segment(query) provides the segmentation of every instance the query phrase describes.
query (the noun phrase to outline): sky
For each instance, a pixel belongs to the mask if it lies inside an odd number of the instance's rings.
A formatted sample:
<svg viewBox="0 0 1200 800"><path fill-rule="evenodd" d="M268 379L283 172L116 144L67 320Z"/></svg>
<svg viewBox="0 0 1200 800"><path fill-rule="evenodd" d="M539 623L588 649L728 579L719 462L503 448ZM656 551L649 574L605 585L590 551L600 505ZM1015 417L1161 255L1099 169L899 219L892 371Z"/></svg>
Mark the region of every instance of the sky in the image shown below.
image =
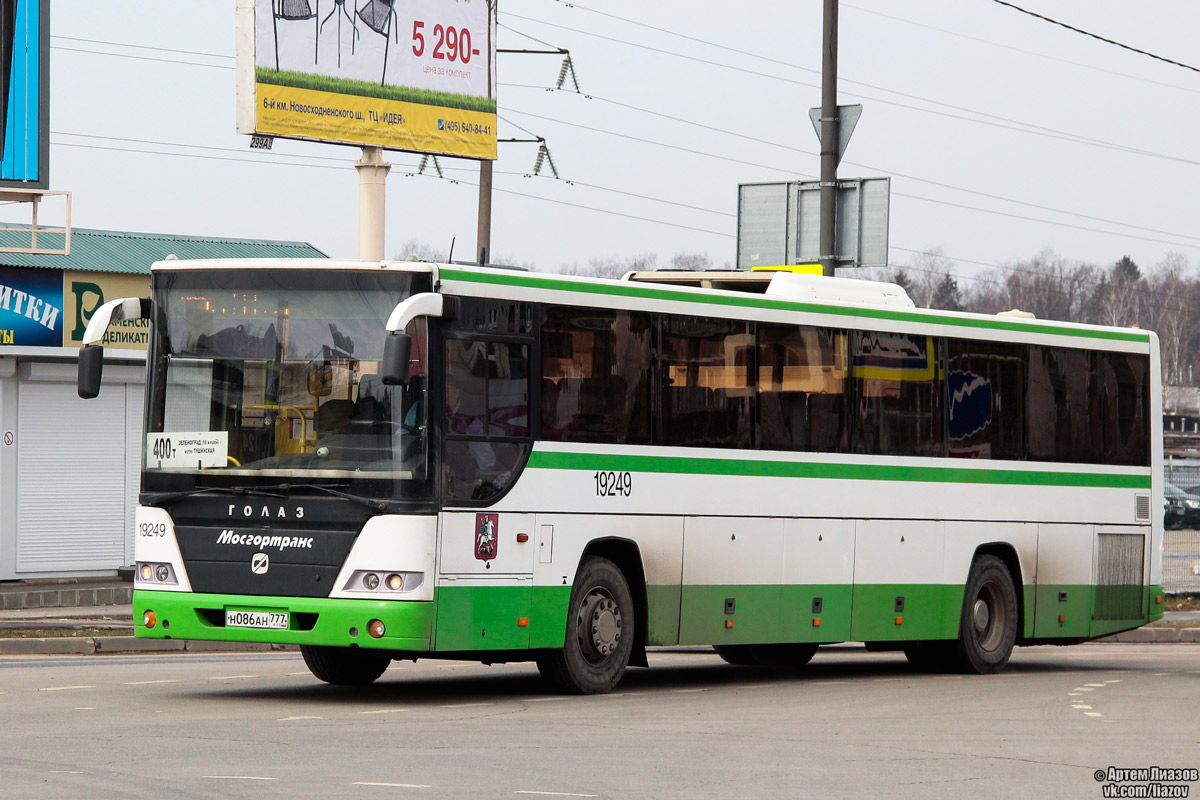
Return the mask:
<svg viewBox="0 0 1200 800"><path fill-rule="evenodd" d="M1048 249L1064 258L1105 266L1127 254L1149 269L1173 252L1200 266L1200 151L1200 74L1084 36L989 0L855 0L839 6L839 102L865 105L839 170L840 178L891 176L890 264L910 265L922 250L938 249L964 276L1009 268ZM544 138L559 175L534 174L536 144L500 142L496 164L492 240L494 259L548 271L653 255L661 267L680 254L701 254L719 268L736 260L738 184L813 179L819 172L818 143L806 111L820 104L821 0L680 1L676 0L500 0L498 42L500 49L569 49L581 92L553 90L563 61L559 55L498 54L499 139ZM354 258L358 251L358 147L278 140L271 152L249 150L249 137L235 133L234 1L53 0L51 11L50 189L72 191L74 227L306 241L334 257ZM444 177L417 173L420 155L388 151L386 253L398 257L411 242L456 259L473 258L477 222L478 162L440 157ZM1199 67L1200 5L1193 1L1019 0L1018 5L1130 46ZM26 221L27 209L0 208L9 221Z"/></svg>

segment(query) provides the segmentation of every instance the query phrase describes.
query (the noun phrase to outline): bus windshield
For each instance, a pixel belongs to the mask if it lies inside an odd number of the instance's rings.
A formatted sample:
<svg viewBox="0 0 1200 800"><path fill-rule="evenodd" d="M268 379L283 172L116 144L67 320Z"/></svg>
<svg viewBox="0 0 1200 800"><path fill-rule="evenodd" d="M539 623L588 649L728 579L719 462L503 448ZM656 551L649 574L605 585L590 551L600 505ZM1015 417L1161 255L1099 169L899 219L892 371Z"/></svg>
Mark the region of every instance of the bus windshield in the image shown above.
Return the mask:
<svg viewBox="0 0 1200 800"><path fill-rule="evenodd" d="M429 290L429 274L335 270L217 269L155 273L152 284L156 318L148 394L143 490L149 492L229 487L315 484L374 498L419 499L429 494L426 396L427 342L422 319L414 323L411 377L407 387L385 386L378 376L388 316L397 303L416 292Z"/></svg>

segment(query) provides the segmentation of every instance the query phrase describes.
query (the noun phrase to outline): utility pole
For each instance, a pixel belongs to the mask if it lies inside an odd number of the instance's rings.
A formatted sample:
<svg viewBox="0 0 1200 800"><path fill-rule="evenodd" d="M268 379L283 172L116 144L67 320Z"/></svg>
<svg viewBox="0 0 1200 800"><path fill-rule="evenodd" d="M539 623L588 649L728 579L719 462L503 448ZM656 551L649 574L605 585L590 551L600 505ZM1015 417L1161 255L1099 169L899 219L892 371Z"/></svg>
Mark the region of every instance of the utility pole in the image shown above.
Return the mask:
<svg viewBox="0 0 1200 800"><path fill-rule="evenodd" d="M821 158L820 177L820 213L819 260L822 266L822 275L835 276L837 254L835 237L836 221L838 144L839 140L839 125L837 99L837 82L838 0L824 0L823 29L822 97L820 127Z"/></svg>

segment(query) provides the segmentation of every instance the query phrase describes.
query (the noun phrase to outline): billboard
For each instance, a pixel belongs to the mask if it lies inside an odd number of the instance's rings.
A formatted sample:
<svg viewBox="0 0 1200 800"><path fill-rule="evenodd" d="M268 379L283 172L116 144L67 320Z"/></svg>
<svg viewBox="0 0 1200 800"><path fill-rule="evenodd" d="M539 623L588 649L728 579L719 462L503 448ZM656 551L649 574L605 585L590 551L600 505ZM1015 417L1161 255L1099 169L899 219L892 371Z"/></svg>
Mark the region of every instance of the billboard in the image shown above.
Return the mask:
<svg viewBox="0 0 1200 800"><path fill-rule="evenodd" d="M49 47L48 0L0 0L0 133L0 186L44 189L48 187L48 60Z"/></svg>
<svg viewBox="0 0 1200 800"><path fill-rule="evenodd" d="M483 159L496 158L495 43L496 33L495 0L367 0L321 3L317 0L238 0L237 49L238 69L237 132Z"/></svg>
<svg viewBox="0 0 1200 800"><path fill-rule="evenodd" d="M106 301L124 297L140 297L149 294L149 275L86 272L56 269L35 269L0 266L0 355L4 346L23 347L80 347L87 323L96 309ZM145 351L148 343L149 319L114 322L105 334L102 344L107 348Z"/></svg>

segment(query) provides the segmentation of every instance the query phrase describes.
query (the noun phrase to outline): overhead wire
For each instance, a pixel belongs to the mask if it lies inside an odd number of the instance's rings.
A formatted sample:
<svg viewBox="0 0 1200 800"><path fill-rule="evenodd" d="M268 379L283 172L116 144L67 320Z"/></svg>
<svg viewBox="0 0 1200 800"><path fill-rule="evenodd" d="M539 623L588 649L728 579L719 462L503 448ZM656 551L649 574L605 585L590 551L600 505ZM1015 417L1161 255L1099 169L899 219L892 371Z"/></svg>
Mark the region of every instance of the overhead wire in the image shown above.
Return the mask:
<svg viewBox="0 0 1200 800"><path fill-rule="evenodd" d="M1006 0L991 0L996 4L1004 6L1041 20L1102 42L1111 45L1175 66L1196 72L1200 72L1200 68L1159 55L1088 31L1068 24L1058 20L1024 8Z"/></svg>

